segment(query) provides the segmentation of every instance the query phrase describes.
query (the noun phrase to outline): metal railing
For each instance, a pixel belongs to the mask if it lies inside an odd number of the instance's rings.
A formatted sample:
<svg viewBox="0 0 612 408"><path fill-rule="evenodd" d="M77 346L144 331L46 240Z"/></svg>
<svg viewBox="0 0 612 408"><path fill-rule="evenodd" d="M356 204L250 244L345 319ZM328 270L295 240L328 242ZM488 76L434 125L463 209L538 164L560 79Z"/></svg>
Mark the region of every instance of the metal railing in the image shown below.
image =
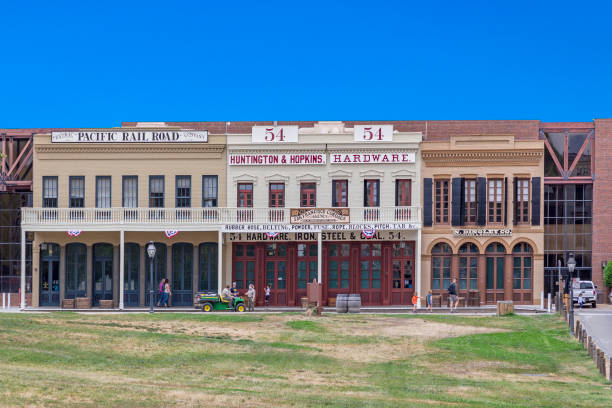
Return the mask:
<svg viewBox="0 0 612 408"><path fill-rule="evenodd" d="M41 208L23 207L22 212L22 225L33 226L59 226L68 225L76 227L80 225L108 224L150 224L189 225L202 224L212 225L223 224L285 224L290 223L290 208L241 208L219 207L193 208ZM360 224L369 223L421 223L421 212L420 207L350 207L350 223Z"/></svg>

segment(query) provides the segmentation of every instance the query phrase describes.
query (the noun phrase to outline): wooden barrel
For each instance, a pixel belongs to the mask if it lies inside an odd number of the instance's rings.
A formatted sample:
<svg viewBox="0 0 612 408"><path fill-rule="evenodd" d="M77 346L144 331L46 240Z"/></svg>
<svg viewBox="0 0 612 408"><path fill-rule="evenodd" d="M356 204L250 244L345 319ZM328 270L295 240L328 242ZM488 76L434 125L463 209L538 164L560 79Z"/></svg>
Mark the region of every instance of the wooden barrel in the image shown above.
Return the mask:
<svg viewBox="0 0 612 408"><path fill-rule="evenodd" d="M336 298L336 312L339 313L347 313L348 309L348 296L350 295L344 294L338 294Z"/></svg>
<svg viewBox="0 0 612 408"><path fill-rule="evenodd" d="M308 297L301 297L300 299L301 303L301 307L304 309L306 309L308 306Z"/></svg>
<svg viewBox="0 0 612 408"><path fill-rule="evenodd" d="M361 304L361 298L360 294L349 294L348 297L348 313L358 313L360 312Z"/></svg>

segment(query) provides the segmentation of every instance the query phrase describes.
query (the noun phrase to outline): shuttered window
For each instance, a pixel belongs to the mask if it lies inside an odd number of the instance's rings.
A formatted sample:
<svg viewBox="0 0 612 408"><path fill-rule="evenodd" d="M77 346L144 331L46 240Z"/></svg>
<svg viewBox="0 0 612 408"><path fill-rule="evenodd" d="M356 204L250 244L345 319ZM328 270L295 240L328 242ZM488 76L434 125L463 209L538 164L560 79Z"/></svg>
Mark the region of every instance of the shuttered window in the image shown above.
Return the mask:
<svg viewBox="0 0 612 408"><path fill-rule="evenodd" d="M443 180L435 180L435 215L434 219L436 224L448 224L449 218L449 179Z"/></svg>
<svg viewBox="0 0 612 408"><path fill-rule="evenodd" d="M487 179L488 189L488 223L497 223L501 224L503 221L503 193L504 195L503 186L503 179Z"/></svg>
<svg viewBox="0 0 612 408"><path fill-rule="evenodd" d="M477 195L476 179L465 179L464 182L464 224L476 224L477 220Z"/></svg>
<svg viewBox="0 0 612 408"><path fill-rule="evenodd" d="M529 179L516 179L515 196L515 222L518 224L525 224L529 223Z"/></svg>

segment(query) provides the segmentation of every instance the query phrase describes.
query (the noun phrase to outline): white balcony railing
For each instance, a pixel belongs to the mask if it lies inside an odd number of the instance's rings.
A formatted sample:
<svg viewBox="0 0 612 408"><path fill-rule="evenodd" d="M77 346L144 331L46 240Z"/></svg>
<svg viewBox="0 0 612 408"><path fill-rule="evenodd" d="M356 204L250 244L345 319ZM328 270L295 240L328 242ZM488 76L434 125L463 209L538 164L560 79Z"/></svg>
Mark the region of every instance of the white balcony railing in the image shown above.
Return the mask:
<svg viewBox="0 0 612 408"><path fill-rule="evenodd" d="M72 227L102 225L165 225L169 226L192 225L251 224L290 224L290 208L235 208L223 207L207 208L22 208L22 225L33 229L37 226L45 227L60 226ZM421 223L420 207L351 207L350 212L350 223L360 224L369 223Z"/></svg>

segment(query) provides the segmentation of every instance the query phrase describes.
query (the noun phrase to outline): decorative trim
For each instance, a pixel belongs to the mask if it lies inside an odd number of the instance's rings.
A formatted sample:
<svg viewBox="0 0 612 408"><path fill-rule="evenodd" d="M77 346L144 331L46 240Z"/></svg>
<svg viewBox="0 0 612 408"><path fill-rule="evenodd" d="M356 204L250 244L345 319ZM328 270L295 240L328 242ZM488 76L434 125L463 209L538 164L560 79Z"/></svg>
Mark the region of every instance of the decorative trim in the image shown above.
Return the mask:
<svg viewBox="0 0 612 408"><path fill-rule="evenodd" d="M531 150L525 151L520 151L428 151L422 151L421 156L426 165L435 165L441 167L472 166L476 163L497 163L523 165L535 165L541 160L544 154L543 150Z"/></svg>
<svg viewBox="0 0 612 408"><path fill-rule="evenodd" d="M363 180L367 178L379 178L382 182L384 179L384 175L386 174L382 171L380 171L372 169L368 169L360 172L360 178Z"/></svg>
<svg viewBox="0 0 612 408"><path fill-rule="evenodd" d="M417 175L416 171L413 171L404 169L400 169L400 170L393 171L391 172L392 180L394 180L401 177L401 178L405 178L407 177L412 179L416 179Z"/></svg>
<svg viewBox="0 0 612 408"><path fill-rule="evenodd" d="M336 180L345 179L350 183L353 175L351 171L341 170L343 169L339 169L337 170L329 171L328 174L329 179L330 177L330 181L336 179Z"/></svg>
<svg viewBox="0 0 612 408"><path fill-rule="evenodd" d="M271 182L282 181L286 183L288 183L288 182L290 178L289 176L284 176L280 174L276 173L268 176L265 176L264 179L269 183Z"/></svg>
<svg viewBox="0 0 612 408"><path fill-rule="evenodd" d="M302 182L316 182L317 185L319 185L321 181L321 177L308 173L295 177L298 185Z"/></svg>
<svg viewBox="0 0 612 408"><path fill-rule="evenodd" d="M235 175L232 179L235 186L239 183L246 182L251 182L254 187L257 183L257 177L247 173L243 173L243 174L236 176Z"/></svg>

